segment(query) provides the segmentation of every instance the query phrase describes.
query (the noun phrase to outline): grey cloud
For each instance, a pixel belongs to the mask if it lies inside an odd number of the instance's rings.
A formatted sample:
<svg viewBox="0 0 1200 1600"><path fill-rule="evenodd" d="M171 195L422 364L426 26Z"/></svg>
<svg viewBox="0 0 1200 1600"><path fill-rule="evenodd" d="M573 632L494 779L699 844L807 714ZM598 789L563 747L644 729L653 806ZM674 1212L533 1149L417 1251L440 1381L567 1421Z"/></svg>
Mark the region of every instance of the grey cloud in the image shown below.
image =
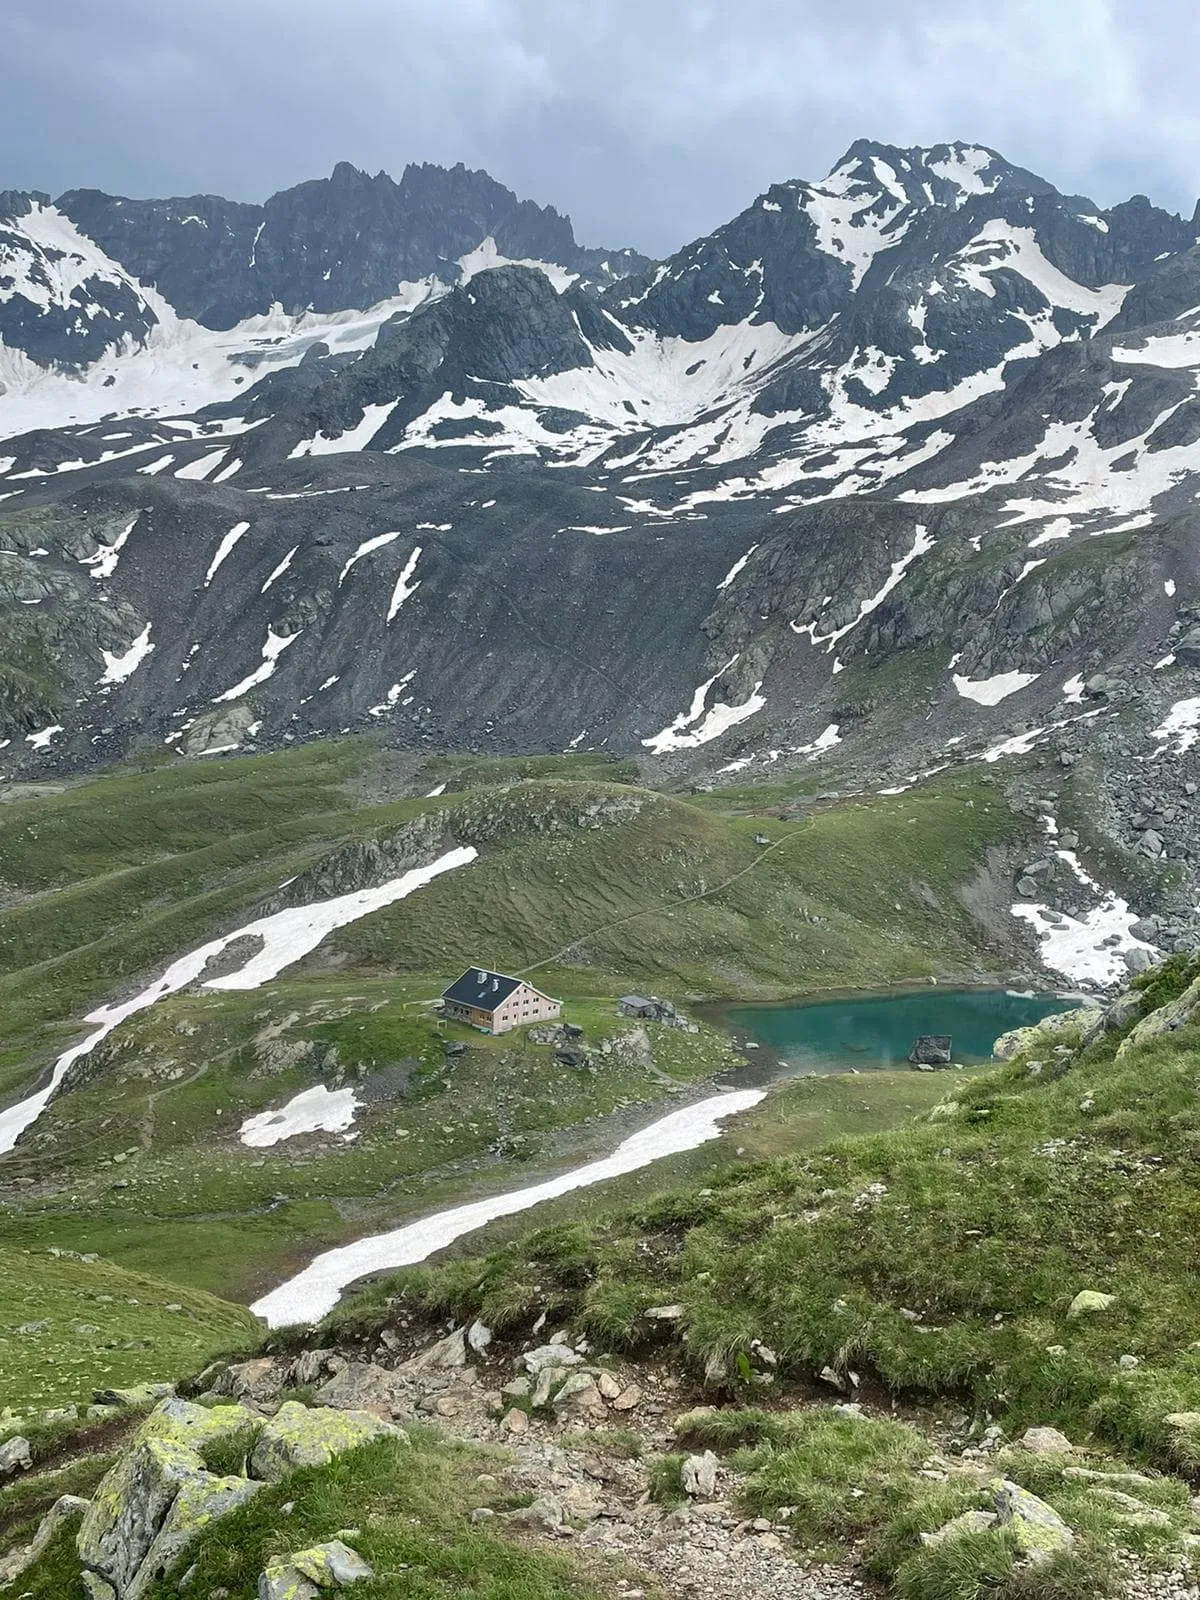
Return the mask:
<svg viewBox="0 0 1200 1600"><path fill-rule="evenodd" d="M1069 189L1110 204L1137 190L1189 214L1200 186L1200 117L1193 86L1200 45L1200 12L1190 0L848 0L741 0L737 5L658 0L152 0L7 0L5 93L0 109L1 186L61 189L89 185L137 195L210 191L247 199L328 171L339 158L397 174L408 159L483 166L521 193L571 212L581 240L664 252L734 214L772 180L822 175L855 137L905 144L976 139Z"/></svg>

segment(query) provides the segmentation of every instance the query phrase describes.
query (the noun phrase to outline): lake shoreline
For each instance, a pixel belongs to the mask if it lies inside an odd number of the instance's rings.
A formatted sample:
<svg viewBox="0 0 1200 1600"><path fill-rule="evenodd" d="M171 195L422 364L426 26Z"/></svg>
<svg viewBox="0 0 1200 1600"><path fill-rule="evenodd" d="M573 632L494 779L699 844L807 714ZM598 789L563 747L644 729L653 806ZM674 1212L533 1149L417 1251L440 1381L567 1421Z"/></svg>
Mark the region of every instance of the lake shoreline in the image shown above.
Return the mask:
<svg viewBox="0 0 1200 1600"><path fill-rule="evenodd" d="M721 1076L730 1086L778 1080L793 1076L906 1069L913 1041L920 1035L949 1035L953 1041L952 1061L941 1071L991 1062L994 1040L1015 1028L1032 1025L1048 1015L1095 1001L1073 990L1033 986L1023 989L995 984L899 984L875 990L847 989L755 1003L735 1000L708 1002L693 1008L697 1016L728 1034L746 1065Z"/></svg>

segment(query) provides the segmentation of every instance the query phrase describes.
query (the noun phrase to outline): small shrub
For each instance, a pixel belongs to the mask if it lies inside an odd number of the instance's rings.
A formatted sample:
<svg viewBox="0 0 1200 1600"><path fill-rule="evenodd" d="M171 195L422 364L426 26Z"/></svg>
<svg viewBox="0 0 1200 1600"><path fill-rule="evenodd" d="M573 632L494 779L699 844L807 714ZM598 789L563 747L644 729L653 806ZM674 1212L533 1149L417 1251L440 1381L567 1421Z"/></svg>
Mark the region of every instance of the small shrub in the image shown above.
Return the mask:
<svg viewBox="0 0 1200 1600"><path fill-rule="evenodd" d="M210 1472L223 1476L246 1476L248 1462L258 1436L259 1428L253 1425L247 1425L223 1437L204 1442L198 1451L206 1467Z"/></svg>
<svg viewBox="0 0 1200 1600"><path fill-rule="evenodd" d="M651 1497L656 1503L666 1506L674 1506L682 1503L686 1498L682 1483L681 1472L685 1457L681 1454L667 1454L649 1463L647 1473L648 1486Z"/></svg>

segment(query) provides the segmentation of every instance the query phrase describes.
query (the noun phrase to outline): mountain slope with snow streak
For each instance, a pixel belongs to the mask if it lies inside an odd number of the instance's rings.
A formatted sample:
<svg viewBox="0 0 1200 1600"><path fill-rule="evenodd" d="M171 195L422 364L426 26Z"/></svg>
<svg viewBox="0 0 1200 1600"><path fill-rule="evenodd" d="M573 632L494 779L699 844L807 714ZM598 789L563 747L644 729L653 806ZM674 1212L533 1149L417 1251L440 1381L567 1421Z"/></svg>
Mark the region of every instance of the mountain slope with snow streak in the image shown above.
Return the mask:
<svg viewBox="0 0 1200 1600"><path fill-rule="evenodd" d="M5 201L10 232L24 228L21 284L60 309L100 276L138 301L123 335L72 371L9 349L0 412L1 772L59 771L156 748L188 759L367 730L398 745L518 752L597 746L705 777L821 764L889 790L953 761L978 758L991 767L1133 718L1139 760L1176 706L1196 698L1200 619L1200 255L1195 226L1138 199L1104 210L971 143L905 150L860 140L824 180L778 182L722 227L657 264L580 253L565 223L468 174L424 171L398 186L346 170L245 214L220 202ZM318 228L319 285L285 256ZM54 237L79 241L78 260L48 261Z"/></svg>

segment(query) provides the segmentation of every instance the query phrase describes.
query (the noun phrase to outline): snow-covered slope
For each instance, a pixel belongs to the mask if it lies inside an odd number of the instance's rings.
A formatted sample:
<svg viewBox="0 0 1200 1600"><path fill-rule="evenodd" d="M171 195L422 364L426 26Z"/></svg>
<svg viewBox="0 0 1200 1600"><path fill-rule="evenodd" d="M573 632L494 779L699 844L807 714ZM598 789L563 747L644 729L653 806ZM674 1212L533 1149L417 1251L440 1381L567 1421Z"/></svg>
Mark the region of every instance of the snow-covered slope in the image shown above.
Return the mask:
<svg viewBox="0 0 1200 1600"><path fill-rule="evenodd" d="M89 350L75 365L5 349L0 415L0 768L42 771L151 745L195 756L371 727L401 745L619 749L717 776L817 761L893 790L956 760L999 762L1106 728L1118 703L1133 721L1126 763L1195 761L1192 743L1166 736L1200 694L1200 256L1195 226L1137 199L1104 211L971 144L907 151L859 142L823 181L777 183L730 222L657 265L579 251L565 223L474 175L424 169L398 186L346 170L254 209L202 197L194 203L5 197L10 268L0 315L52 316Z"/></svg>

